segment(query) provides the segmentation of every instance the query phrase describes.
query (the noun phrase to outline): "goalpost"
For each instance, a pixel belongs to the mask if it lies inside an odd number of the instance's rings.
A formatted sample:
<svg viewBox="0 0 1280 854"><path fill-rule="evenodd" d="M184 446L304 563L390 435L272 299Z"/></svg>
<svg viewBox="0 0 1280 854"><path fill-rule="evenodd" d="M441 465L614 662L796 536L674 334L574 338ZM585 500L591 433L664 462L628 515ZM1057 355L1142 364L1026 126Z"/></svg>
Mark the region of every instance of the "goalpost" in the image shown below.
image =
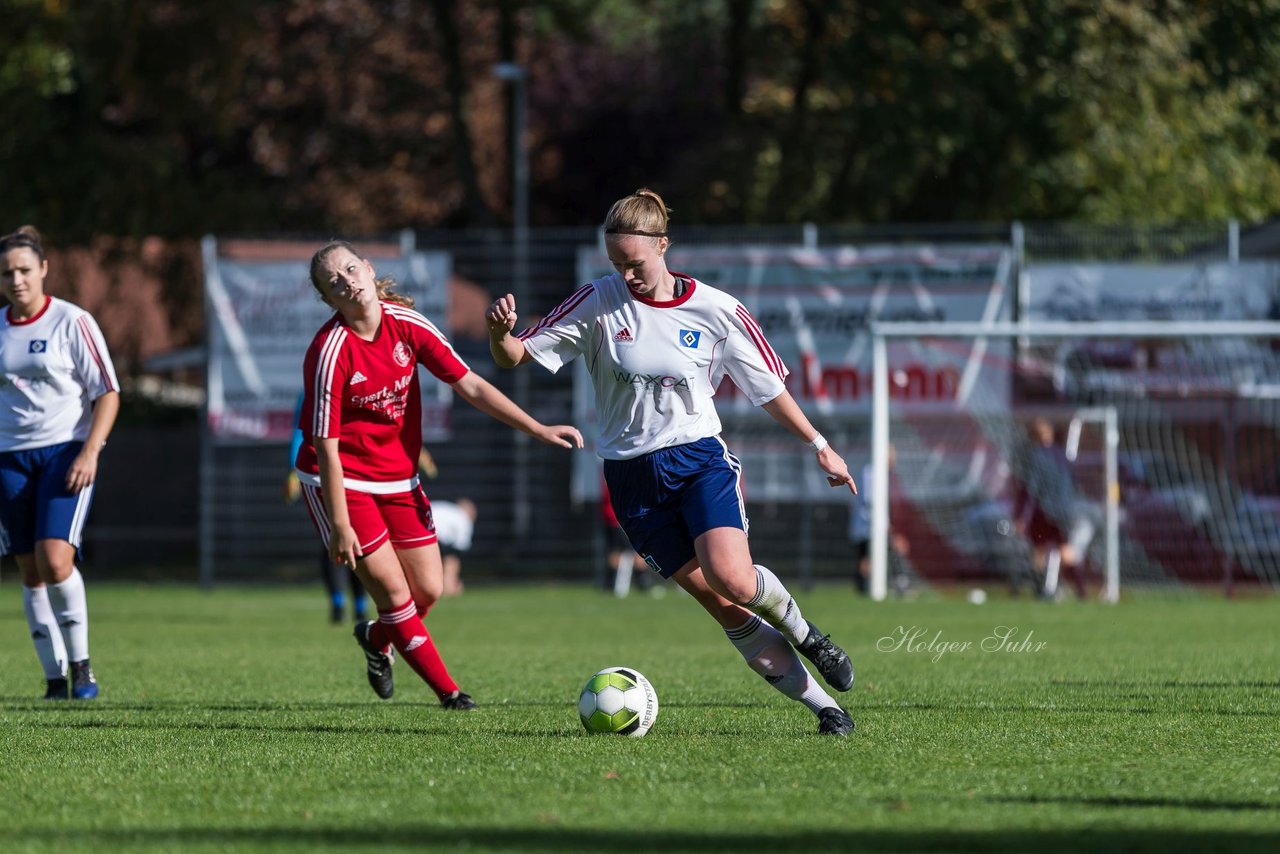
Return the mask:
<svg viewBox="0 0 1280 854"><path fill-rule="evenodd" d="M1059 494L1057 514L1077 513L1097 531L1071 568L1073 584L1093 588L1102 600L1116 602L1122 585L1175 589L1189 585L1221 585L1228 594L1243 585L1280 589L1280 322L1085 322L1081 323L878 323L872 325L873 372L870 594L879 601L889 593L891 556L899 574L911 572L913 581L1008 583L1016 591L1028 566L1052 589L1059 563L1045 541L1024 528L1014 510ZM1053 487L1036 452L1035 432L1053 433L1061 470L1069 472L1070 486ZM1064 533L1071 521L1055 518ZM921 390L927 380L940 388Z"/></svg>

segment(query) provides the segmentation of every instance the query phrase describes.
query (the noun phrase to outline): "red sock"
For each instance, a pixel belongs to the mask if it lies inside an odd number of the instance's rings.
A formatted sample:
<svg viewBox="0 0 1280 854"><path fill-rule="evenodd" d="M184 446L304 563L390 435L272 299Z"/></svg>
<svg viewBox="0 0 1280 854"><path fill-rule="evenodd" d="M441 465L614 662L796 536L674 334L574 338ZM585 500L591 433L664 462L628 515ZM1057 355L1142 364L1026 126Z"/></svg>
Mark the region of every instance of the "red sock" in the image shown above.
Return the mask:
<svg viewBox="0 0 1280 854"><path fill-rule="evenodd" d="M374 621L369 629L369 639L372 645L384 650L392 644L391 638L383 625L380 621ZM431 609L433 604L422 605L416 605L419 619L425 618Z"/></svg>
<svg viewBox="0 0 1280 854"><path fill-rule="evenodd" d="M458 686L450 676L430 636L418 615L415 604L411 600L400 607L385 611L380 611L378 624L402 657L441 699L458 690Z"/></svg>
<svg viewBox="0 0 1280 854"><path fill-rule="evenodd" d="M371 644L377 648L385 651L392 645L390 637L384 626L379 619L372 622L368 631L368 637Z"/></svg>

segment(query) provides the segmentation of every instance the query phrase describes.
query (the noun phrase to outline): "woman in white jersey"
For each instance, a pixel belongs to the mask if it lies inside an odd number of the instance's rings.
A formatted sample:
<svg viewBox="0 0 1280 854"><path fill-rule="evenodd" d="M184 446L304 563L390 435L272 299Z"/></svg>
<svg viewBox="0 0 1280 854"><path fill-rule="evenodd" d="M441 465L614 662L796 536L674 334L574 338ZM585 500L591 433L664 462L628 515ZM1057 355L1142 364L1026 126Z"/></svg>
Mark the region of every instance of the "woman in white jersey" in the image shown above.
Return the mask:
<svg viewBox="0 0 1280 854"><path fill-rule="evenodd" d="M719 437L721 427L712 396L726 374L749 398L810 447L832 486L856 490L846 464L811 424L782 384L787 372L749 312L733 296L666 268L668 210L658 194L644 188L614 204L604 222L607 252L617 272L582 287L535 325L514 336L516 305L511 294L496 300L487 312L491 351L499 366L511 367L535 361L554 371L581 355L592 377L601 421L598 447L616 515L632 544L653 570L683 586L719 623L751 668L785 695L806 705L818 718L820 734L847 735L855 726L849 714L812 678L795 653L805 654L832 687L847 692L853 684L853 668L845 652L803 617L789 592L771 570L753 563L747 540L748 523L739 483L741 465Z"/></svg>
<svg viewBox="0 0 1280 854"><path fill-rule="evenodd" d="M452 679L421 619L442 594L444 582L441 553L429 503L417 477L422 431L417 365L421 364L479 410L548 444L567 448L582 447L582 435L572 426L541 424L481 377L470 370L435 326L411 308L412 300L391 290L392 280L376 278L372 265L344 241L333 241L314 253L310 267L311 283L336 313L317 333L304 358L304 399L298 424L304 435L295 463L310 513L335 562L354 568L378 608L378 621L357 623L355 636L366 656L368 682L384 700L393 694L392 651L393 646L435 693L446 710L471 710L476 704Z"/></svg>
<svg viewBox="0 0 1280 854"><path fill-rule="evenodd" d="M3 526L5 553L14 555L23 577L24 608L34 644L47 678L46 699L93 699L100 692L89 661L87 607L83 580L75 564L96 478L99 456L119 411L119 387L104 339L94 319L79 307L44 293L48 266L39 233L26 226L0 238L0 291L10 304L0 318L0 522Z"/></svg>

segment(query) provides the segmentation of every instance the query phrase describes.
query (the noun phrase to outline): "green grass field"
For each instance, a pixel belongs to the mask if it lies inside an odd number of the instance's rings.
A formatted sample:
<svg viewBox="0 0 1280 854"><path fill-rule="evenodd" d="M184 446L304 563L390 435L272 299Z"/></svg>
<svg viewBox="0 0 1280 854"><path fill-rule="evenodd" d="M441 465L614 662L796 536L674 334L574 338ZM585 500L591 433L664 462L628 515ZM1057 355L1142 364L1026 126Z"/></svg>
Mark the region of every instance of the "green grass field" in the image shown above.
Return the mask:
<svg viewBox="0 0 1280 854"><path fill-rule="evenodd" d="M874 605L841 588L820 588L799 597L807 615L845 645L858 667L858 682L845 700L859 727L849 739L817 737L814 717L754 677L711 620L682 594L619 600L581 587L483 587L441 604L427 621L455 677L483 706L479 713L447 713L401 662L395 699L379 702L365 684L362 658L346 627L330 626L320 589L218 589L103 584L90 579L92 652L103 695L91 704L34 701L44 687L11 578L0 590L0 851L391 851L434 847L483 851L959 851L1280 850L1280 600L1140 599L1115 606L996 599L980 606L945 597ZM657 724L645 739L586 735L576 717L577 690L593 671L616 663L636 667L653 682L662 704ZM981 649L1001 626L1016 627L1012 649Z"/></svg>

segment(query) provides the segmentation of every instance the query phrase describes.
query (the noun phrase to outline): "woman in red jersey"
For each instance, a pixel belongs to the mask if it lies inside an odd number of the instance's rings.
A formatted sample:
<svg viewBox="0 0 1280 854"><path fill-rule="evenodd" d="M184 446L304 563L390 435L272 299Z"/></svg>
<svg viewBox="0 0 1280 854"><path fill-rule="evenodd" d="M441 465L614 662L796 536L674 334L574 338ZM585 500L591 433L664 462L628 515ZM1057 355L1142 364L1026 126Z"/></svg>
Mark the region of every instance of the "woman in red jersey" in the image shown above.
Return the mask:
<svg viewBox="0 0 1280 854"><path fill-rule="evenodd" d="M418 482L417 469L421 438L421 406L416 367L420 363L467 402L491 416L546 443L566 448L582 448L582 436L573 426L541 424L466 365L435 326L412 308L412 300L391 290L395 282L377 277L371 264L346 241L332 241L318 250L310 261L311 284L337 313L316 334L304 360L304 400L299 425L305 437L295 463L312 517L334 561L354 568L377 606L379 619L356 625L355 635L366 656L370 686L384 700L392 695L392 646L435 691L445 709L470 710L476 704L450 677L421 619L443 593L442 562L428 500Z"/></svg>

